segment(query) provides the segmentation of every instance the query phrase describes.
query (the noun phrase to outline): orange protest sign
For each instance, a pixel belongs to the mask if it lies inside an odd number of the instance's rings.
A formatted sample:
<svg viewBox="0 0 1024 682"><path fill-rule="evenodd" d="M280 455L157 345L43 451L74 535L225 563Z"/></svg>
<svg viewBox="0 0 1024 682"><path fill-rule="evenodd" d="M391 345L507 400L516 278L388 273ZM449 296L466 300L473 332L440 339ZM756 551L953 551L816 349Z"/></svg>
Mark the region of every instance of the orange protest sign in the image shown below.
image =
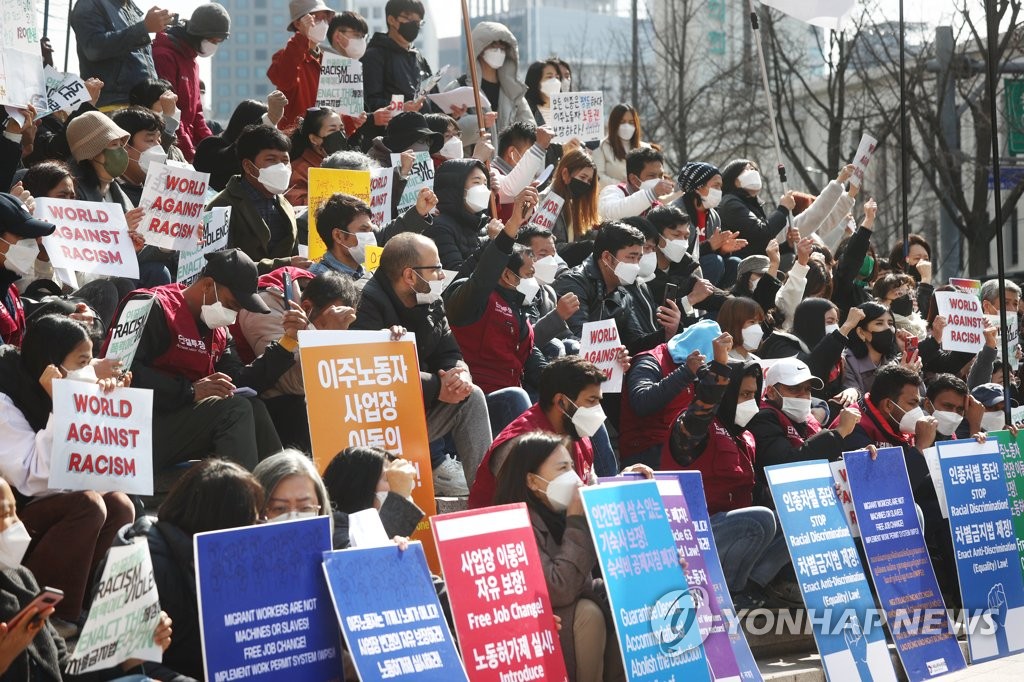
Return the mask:
<svg viewBox="0 0 1024 682"><path fill-rule="evenodd" d="M425 412L414 337L408 334L401 341L391 341L389 331L309 331L299 332L300 357L303 374L314 462L321 473L337 454L348 447L361 446L377 447L410 461L417 469L417 482L412 494L413 500L426 515L411 538L422 541L432 569L439 572L439 565L428 518L436 513Z"/></svg>

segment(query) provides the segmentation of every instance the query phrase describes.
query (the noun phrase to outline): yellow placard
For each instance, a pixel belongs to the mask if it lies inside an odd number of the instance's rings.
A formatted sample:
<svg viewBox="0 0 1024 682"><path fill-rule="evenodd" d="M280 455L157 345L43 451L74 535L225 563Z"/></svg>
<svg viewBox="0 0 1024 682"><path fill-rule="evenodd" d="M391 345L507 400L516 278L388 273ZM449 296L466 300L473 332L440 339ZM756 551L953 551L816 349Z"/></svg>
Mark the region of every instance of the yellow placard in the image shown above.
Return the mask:
<svg viewBox="0 0 1024 682"><path fill-rule="evenodd" d="M364 266L367 271L374 273L379 266L381 255L383 251L383 247L375 246L367 246L365 249L365 259Z"/></svg>
<svg viewBox="0 0 1024 682"><path fill-rule="evenodd" d="M348 194L368 203L370 202L370 184L371 172L361 171L319 168L315 167L309 169L308 184L308 209L309 213L308 244L310 261L318 261L325 253L327 248L316 229L316 213L322 203L336 193Z"/></svg>

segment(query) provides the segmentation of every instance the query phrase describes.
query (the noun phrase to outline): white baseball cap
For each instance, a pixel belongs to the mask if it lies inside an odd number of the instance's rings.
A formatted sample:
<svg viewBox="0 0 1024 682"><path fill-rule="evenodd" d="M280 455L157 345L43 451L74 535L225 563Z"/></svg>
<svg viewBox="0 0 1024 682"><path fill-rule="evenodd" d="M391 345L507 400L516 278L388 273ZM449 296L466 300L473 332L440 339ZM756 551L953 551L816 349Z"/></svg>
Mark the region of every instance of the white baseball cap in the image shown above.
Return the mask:
<svg viewBox="0 0 1024 682"><path fill-rule="evenodd" d="M824 387L823 381L812 374L807 364L794 357L778 359L766 372L766 384L772 386L779 384L787 386L796 386L812 380L818 390Z"/></svg>

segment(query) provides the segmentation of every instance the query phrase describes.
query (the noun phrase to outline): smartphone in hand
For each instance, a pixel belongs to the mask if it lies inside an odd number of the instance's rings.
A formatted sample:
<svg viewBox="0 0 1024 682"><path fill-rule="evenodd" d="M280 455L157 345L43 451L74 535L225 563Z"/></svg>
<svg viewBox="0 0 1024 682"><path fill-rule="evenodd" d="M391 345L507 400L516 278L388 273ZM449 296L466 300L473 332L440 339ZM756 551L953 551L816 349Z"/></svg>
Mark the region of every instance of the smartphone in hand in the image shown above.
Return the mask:
<svg viewBox="0 0 1024 682"><path fill-rule="evenodd" d="M292 291L292 279L290 273L286 271L283 274L283 286L284 298L286 306L286 309L290 309L291 305L293 292Z"/></svg>
<svg viewBox="0 0 1024 682"><path fill-rule="evenodd" d="M910 336L905 340L904 362L910 363L912 357L918 350L919 340L917 336Z"/></svg>
<svg viewBox="0 0 1024 682"><path fill-rule="evenodd" d="M678 285L674 283L667 283L665 287L665 291L664 298L665 301L673 301L678 303Z"/></svg>
<svg viewBox="0 0 1024 682"><path fill-rule="evenodd" d="M62 590L56 588L44 587L34 599L8 622L8 628L12 629L26 617L32 609L36 610L33 623L37 622L40 617L39 614L51 607L55 606L64 598L64 594Z"/></svg>

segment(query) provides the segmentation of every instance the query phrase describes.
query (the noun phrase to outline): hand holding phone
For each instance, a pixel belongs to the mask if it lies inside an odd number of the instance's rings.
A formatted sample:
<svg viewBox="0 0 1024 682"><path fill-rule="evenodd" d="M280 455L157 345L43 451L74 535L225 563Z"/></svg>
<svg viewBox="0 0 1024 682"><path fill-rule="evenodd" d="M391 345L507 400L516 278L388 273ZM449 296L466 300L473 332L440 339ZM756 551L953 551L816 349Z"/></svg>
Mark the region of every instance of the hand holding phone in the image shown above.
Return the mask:
<svg viewBox="0 0 1024 682"><path fill-rule="evenodd" d="M289 272L285 271L283 274L283 288L286 310L291 308L292 296L292 279Z"/></svg>
<svg viewBox="0 0 1024 682"><path fill-rule="evenodd" d="M905 341L904 358L904 362L908 363L911 361L912 357L918 350L919 340L917 336L910 336Z"/></svg>
<svg viewBox="0 0 1024 682"><path fill-rule="evenodd" d="M64 595L63 591L56 588L44 587L36 597L24 608L15 615L8 623L8 630L12 629L31 612L35 609L35 615L33 618L33 625L40 619L40 614L55 606L63 599Z"/></svg>
<svg viewBox="0 0 1024 682"><path fill-rule="evenodd" d="M678 297L678 285L674 283L667 283L665 287L664 297L665 301L677 301Z"/></svg>

